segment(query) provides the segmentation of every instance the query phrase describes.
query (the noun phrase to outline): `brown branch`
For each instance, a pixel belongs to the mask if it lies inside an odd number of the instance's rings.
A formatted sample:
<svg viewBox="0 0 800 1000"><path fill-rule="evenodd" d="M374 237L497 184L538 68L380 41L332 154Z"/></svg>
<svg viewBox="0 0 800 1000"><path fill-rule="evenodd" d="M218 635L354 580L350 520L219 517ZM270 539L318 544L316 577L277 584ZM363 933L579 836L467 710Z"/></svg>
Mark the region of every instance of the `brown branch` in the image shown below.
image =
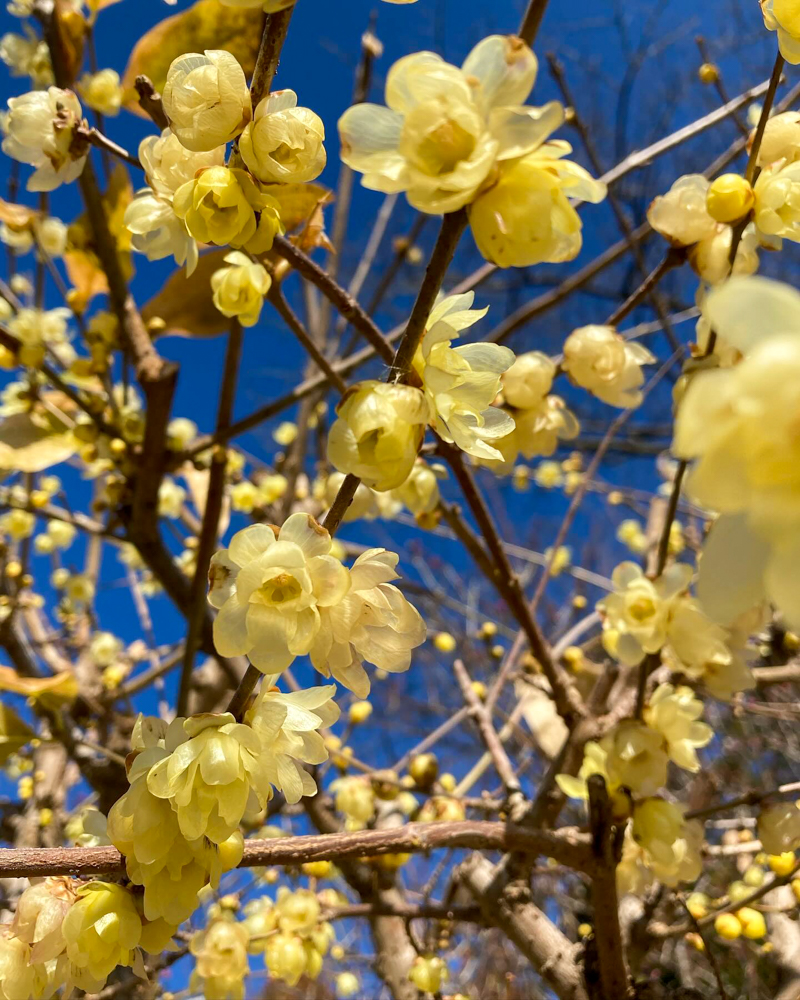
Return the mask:
<svg viewBox="0 0 800 1000"><path fill-rule="evenodd" d="M630 994L630 984L623 949L616 884L616 869L622 844L621 831L613 823L610 801L604 778L596 773L587 780L589 816L595 865L592 877L592 899L594 911L594 932L597 950L602 1000L623 1000Z"/></svg>
<svg viewBox="0 0 800 1000"><path fill-rule="evenodd" d="M244 854L240 867L252 867L268 865L295 865L311 861L356 859L392 853L422 853L439 848L467 848L486 851L517 851L554 858L559 863L578 871L587 869L591 863L588 837L571 829L562 829L558 833L531 830L505 823L467 820L462 822L412 823L399 828L245 841ZM66 874L78 877L122 872L124 868L123 856L114 847L0 850L0 877L43 877L49 875Z"/></svg>
<svg viewBox="0 0 800 1000"><path fill-rule="evenodd" d="M143 165L137 156L132 154L102 133L96 128L79 128L75 131L77 136L104 152L109 153L126 163L139 169L143 169Z"/></svg>
<svg viewBox="0 0 800 1000"><path fill-rule="evenodd" d="M530 0L520 25L518 34L528 45L532 47L539 30L547 6L548 0Z"/></svg>
<svg viewBox="0 0 800 1000"><path fill-rule="evenodd" d="M347 384L320 350L306 329L291 308L283 295L279 286L273 285L268 295L268 299L313 361L326 376L329 383L342 395L347 389Z"/></svg>
<svg viewBox="0 0 800 1000"><path fill-rule="evenodd" d="M288 31L289 25L294 9L293 5L282 11L266 15L258 53L251 83L251 100L253 110L263 98L269 94L274 77L277 71L281 53Z"/></svg>
<svg viewBox="0 0 800 1000"><path fill-rule="evenodd" d="M145 75L140 75L135 78L134 86L139 98L138 102L140 106L162 132L170 126L163 108L161 96L156 90L150 78Z"/></svg>

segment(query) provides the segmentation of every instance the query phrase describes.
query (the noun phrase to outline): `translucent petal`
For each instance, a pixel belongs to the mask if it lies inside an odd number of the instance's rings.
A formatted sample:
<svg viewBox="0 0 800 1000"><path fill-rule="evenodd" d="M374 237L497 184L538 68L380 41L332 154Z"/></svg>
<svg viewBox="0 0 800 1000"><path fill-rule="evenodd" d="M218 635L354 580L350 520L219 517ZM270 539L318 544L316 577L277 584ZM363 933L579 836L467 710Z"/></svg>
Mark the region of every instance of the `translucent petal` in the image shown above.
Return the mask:
<svg viewBox="0 0 800 1000"><path fill-rule="evenodd" d="M485 38L474 47L463 64L462 69L465 74L480 81L482 98L487 108L523 104L534 86L538 68L536 56L522 40L514 36L493 35Z"/></svg>
<svg viewBox="0 0 800 1000"><path fill-rule="evenodd" d="M722 515L714 524L705 542L700 563L697 589L698 597L708 615L722 624L729 624L741 613L749 610L764 598L764 575L770 556L770 549L766 542L752 530L745 515Z"/></svg>
<svg viewBox="0 0 800 1000"><path fill-rule="evenodd" d="M313 557L326 555L330 551L331 541L329 533L317 523L315 519L308 514L298 512L290 516L284 523L280 530L279 540L293 542L298 545L308 559Z"/></svg>
<svg viewBox="0 0 800 1000"><path fill-rule="evenodd" d="M214 621L213 628L214 646L221 655L227 657L246 654L253 643L248 634L246 621L247 605L241 605L237 596L233 594L219 611Z"/></svg>
<svg viewBox="0 0 800 1000"><path fill-rule="evenodd" d="M758 276L732 277L710 292L705 302L704 313L711 326L727 342L744 354L757 344L770 336L786 333L800 335L800 292L786 284Z"/></svg>
<svg viewBox="0 0 800 1000"><path fill-rule="evenodd" d="M499 142L498 160L512 159L534 151L545 142L552 133L564 123L564 108L559 102L550 102L542 107L517 106L496 108L490 115L489 128L494 138Z"/></svg>
<svg viewBox="0 0 800 1000"><path fill-rule="evenodd" d="M231 560L240 566L244 566L264 553L276 540L275 535L271 528L264 524L259 523L250 526L236 533L231 540L228 550L228 554Z"/></svg>

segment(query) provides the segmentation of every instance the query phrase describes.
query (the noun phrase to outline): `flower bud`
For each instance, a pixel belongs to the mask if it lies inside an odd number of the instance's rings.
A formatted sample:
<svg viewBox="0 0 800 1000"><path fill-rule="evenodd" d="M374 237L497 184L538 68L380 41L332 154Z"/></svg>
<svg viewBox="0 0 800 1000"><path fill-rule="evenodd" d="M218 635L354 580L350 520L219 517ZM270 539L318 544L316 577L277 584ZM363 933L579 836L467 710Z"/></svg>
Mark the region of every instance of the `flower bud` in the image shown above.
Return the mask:
<svg viewBox="0 0 800 1000"><path fill-rule="evenodd" d="M254 262L245 254L239 251L233 251L225 256L224 260L230 266L217 270L211 277L214 306L225 316L231 317L236 316L243 327L254 326L258 321L265 296L271 285L271 279L263 265Z"/></svg>
<svg viewBox="0 0 800 1000"><path fill-rule="evenodd" d="M239 143L240 152L249 170L262 182L285 183L299 183L314 180L322 171L326 162L326 154L323 142L325 137L323 121L310 109L297 106L297 96L292 90L284 90L272 94L262 100L255 109L253 120L244 130Z"/></svg>
<svg viewBox="0 0 800 1000"><path fill-rule="evenodd" d="M328 459L338 471L357 475L368 486L382 492L401 486L413 468L430 414L429 405L423 393L417 388L399 384L390 384L369 380L353 386L346 392L337 408L338 418L331 428L328 439Z"/></svg>
<svg viewBox="0 0 800 1000"><path fill-rule="evenodd" d="M705 62L699 67L698 74L699 80L705 84L713 84L718 82L720 78L719 68L714 63Z"/></svg>
<svg viewBox="0 0 800 1000"><path fill-rule="evenodd" d="M502 375L502 389L505 400L512 407L526 409L539 405L551 389L556 370L554 362L543 352L533 351L517 356L512 366Z"/></svg>
<svg viewBox="0 0 800 1000"><path fill-rule="evenodd" d="M724 913L718 915L715 920L714 925L715 930L719 936L727 940L735 940L741 936L743 928L741 923L737 917L731 913Z"/></svg>
<svg viewBox="0 0 800 1000"><path fill-rule="evenodd" d="M162 95L163 107L171 128L183 145L193 151L210 151L238 136L252 117L250 94L243 69L232 54L223 50L208 50L203 53L188 53L174 60L170 66Z"/></svg>
<svg viewBox="0 0 800 1000"><path fill-rule="evenodd" d="M201 171L196 178L185 183L175 192L173 204L176 215L183 220L187 230L198 242L232 246L238 248L243 246L257 254L270 249L275 234L281 230L277 202L258 188L256 184L244 170L214 166Z"/></svg>
<svg viewBox="0 0 800 1000"><path fill-rule="evenodd" d="M625 341L613 327L592 325L574 331L567 339L564 345L564 367L573 382L587 389L604 402L622 408L638 406L642 400L640 388L644 381L641 365L654 362L655 358L648 350L638 343Z"/></svg>
<svg viewBox="0 0 800 1000"><path fill-rule="evenodd" d="M738 174L730 173L719 177L712 182L708 190L706 200L706 207L711 218L720 223L733 223L744 217L753 206L755 198L752 187L745 178Z"/></svg>

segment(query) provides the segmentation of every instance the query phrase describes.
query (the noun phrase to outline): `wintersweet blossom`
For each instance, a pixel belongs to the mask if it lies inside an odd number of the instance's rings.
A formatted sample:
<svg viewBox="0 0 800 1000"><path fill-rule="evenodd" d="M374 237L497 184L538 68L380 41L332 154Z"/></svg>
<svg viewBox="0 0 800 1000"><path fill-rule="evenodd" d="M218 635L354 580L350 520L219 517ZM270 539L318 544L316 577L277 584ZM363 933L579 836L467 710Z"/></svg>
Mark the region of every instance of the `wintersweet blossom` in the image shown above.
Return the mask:
<svg viewBox="0 0 800 1000"><path fill-rule="evenodd" d="M213 714L209 713L180 720L182 732L175 725L174 750L151 767L147 777L148 790L158 798L170 801L175 810L182 835L189 841L205 836L216 844L221 844L236 831L250 801L256 798L261 809L272 794L264 766L265 762L258 737L249 726L238 723L230 713Z"/></svg>
<svg viewBox="0 0 800 1000"><path fill-rule="evenodd" d="M440 495L438 481L446 473L441 466L431 466L423 460L418 458L404 483L392 491L392 496L402 503L416 516L428 514L435 510L440 500Z"/></svg>
<svg viewBox="0 0 800 1000"><path fill-rule="evenodd" d="M380 491L391 490L403 484L412 469L421 445L425 427L431 417L431 406L425 394L413 386L369 380L354 385L345 393L337 407L337 419L329 431L327 449L329 461L339 472L356 474L368 486Z"/></svg>
<svg viewBox="0 0 800 1000"><path fill-rule="evenodd" d="M119 73L112 69L104 69L92 74L84 74L78 84L78 88L82 98L89 107L103 115L114 116L118 114L122 106L124 91L121 85Z"/></svg>
<svg viewBox="0 0 800 1000"><path fill-rule="evenodd" d="M502 374L502 389L505 402L516 409L529 409L539 406L550 391L556 372L556 366L550 357L539 351L532 351L516 356L512 366Z"/></svg>
<svg viewBox="0 0 800 1000"><path fill-rule="evenodd" d="M645 381L641 366L655 362L655 357L644 346L633 341L626 341L613 327L592 325L574 330L566 340L564 346L564 369L574 383L588 390L604 402L622 408L627 408L639 406L643 397L640 388Z"/></svg>
<svg viewBox="0 0 800 1000"><path fill-rule="evenodd" d="M236 316L243 327L253 327L258 321L265 296L271 285L271 278L262 264L255 262L245 254L239 251L233 251L225 256L224 260L228 266L215 271L211 278L214 306L224 315L230 317Z"/></svg>
<svg viewBox="0 0 800 1000"><path fill-rule="evenodd" d="M234 919L228 911L223 911L217 918L210 921L206 928L193 934L188 948L197 961L192 979L192 986L198 978L202 983L204 995L209 1000L224 998L231 1000L244 1000L244 983L249 971L247 952L249 935L245 926Z"/></svg>
<svg viewBox="0 0 800 1000"><path fill-rule="evenodd" d="M331 554L331 536L309 514L295 513L289 517L277 533L269 526L257 523L234 534L229 547L213 555L209 574L209 602L219 610L214 625L215 646L222 656L247 655L255 666L266 673L281 672L298 656L308 653L314 645L321 627L321 609L339 604L352 586L348 572Z"/></svg>
<svg viewBox="0 0 800 1000"><path fill-rule="evenodd" d="M78 898L65 915L62 926L67 956L71 964L70 977L76 986L91 993L102 989L108 976L119 965L133 965L135 951L141 940L142 922L130 891L119 884L97 881L93 881L76 888Z"/></svg>
<svg viewBox="0 0 800 1000"><path fill-rule="evenodd" d="M519 454L529 460L538 456L549 456L554 453L560 441L574 439L580 431L580 425L574 414L569 410L561 397L548 394L538 405L525 409L511 411L515 425L514 431L494 443L502 457L502 462L488 461L482 462L502 474L510 472Z"/></svg>
<svg viewBox="0 0 800 1000"><path fill-rule="evenodd" d="M360 555L349 571L350 586L340 603L332 603L321 609L320 628L310 652L312 663L324 676L331 676L361 698L367 697L371 684L361 662L366 661L387 672L402 672L410 668L411 650L425 642L426 625L417 611L391 581L397 578L396 567L400 557L383 549L369 549Z"/></svg>
<svg viewBox="0 0 800 1000"><path fill-rule="evenodd" d="M138 152L148 184L155 194L169 200L183 184L193 179L200 169L213 166L224 166L225 146L221 144L207 151L191 151L181 144L177 136L170 129L164 129L159 136L149 136L141 141Z"/></svg>
<svg viewBox="0 0 800 1000"><path fill-rule="evenodd" d="M794 242L800 242L800 163L779 160L762 169L754 187L755 198L754 217L756 228L768 237L786 238Z"/></svg>
<svg viewBox="0 0 800 1000"><path fill-rule="evenodd" d="M689 246L709 237L714 233L716 224L708 212L706 201L710 181L702 174L690 174L678 178L668 192L655 198L648 209L647 218L651 226L675 246Z"/></svg>
<svg viewBox="0 0 800 1000"><path fill-rule="evenodd" d="M786 61L793 65L800 64L800 9L795 0L759 0L762 10L765 26L768 30L777 32L778 43L781 54Z"/></svg>
<svg viewBox="0 0 800 1000"><path fill-rule="evenodd" d="M414 360L414 367L420 378L431 412L431 422L441 437L476 458L498 459L502 456L491 443L513 431L513 419L506 411L491 405L500 388L502 374L512 366L515 357L511 350L498 344L480 343L451 347L451 343L460 332L472 326L485 315L489 308L473 311L474 291L445 298L435 306L428 319L425 332Z"/></svg>
<svg viewBox="0 0 800 1000"><path fill-rule="evenodd" d="M319 730L333 725L341 713L334 700L335 685L317 686L306 690L287 693L280 692L274 686L277 675L264 678L257 698L245 719L260 740L265 761L266 771L271 784L281 790L289 803L295 803L304 795L316 795L317 786L310 774L302 767L302 763L317 765L328 759L328 753Z"/></svg>
<svg viewBox="0 0 800 1000"><path fill-rule="evenodd" d="M657 652L666 642L670 611L677 596L686 589L693 573L690 566L683 564L671 564L655 582L647 578L636 563L624 562L615 568L612 577L614 592L603 598L597 606L603 617L604 626L603 641L608 651L621 662L631 666L639 664L646 654Z"/></svg>
<svg viewBox="0 0 800 1000"><path fill-rule="evenodd" d="M261 100L254 111L253 120L244 130L239 141L239 149L246 166L259 181L275 183L298 183L310 181L319 176L326 164L326 154L324 144L325 132L322 120L310 109L297 106L297 94L291 90L282 90L271 94Z"/></svg>
<svg viewBox="0 0 800 1000"><path fill-rule="evenodd" d="M744 356L742 361L730 368L699 372L692 377L678 411L675 434L675 453L694 461L686 486L696 501L721 514L705 543L697 593L710 617L724 624L767 597L780 607L790 623L800 623L800 594L796 569L800 543L800 443L795 429L800 401L800 293L785 285L759 277L733 278L709 294L705 309L710 321L723 339Z"/></svg>
<svg viewBox="0 0 800 1000"><path fill-rule="evenodd" d="M741 235L732 270L730 264L730 253L734 231L730 225L717 224L711 235L701 240L689 249L688 258L693 269L703 281L710 285L720 284L732 275L747 275L755 273L759 267L758 249L764 238L754 223L748 223ZM698 295L702 294L702 289L698 289Z"/></svg>
<svg viewBox="0 0 800 1000"><path fill-rule="evenodd" d="M349 108L339 121L343 162L364 174L363 185L387 193L405 191L411 204L419 210L435 214L454 211L471 202L498 160L518 157L536 148L561 120L561 106L553 103L541 109L523 106L536 78L537 60L528 46L516 37L494 35L475 46L460 70L429 51L401 58L388 72L385 96L388 107L362 103Z"/></svg>
<svg viewBox="0 0 800 1000"><path fill-rule="evenodd" d="M62 930L63 921L76 899L76 885L70 877L50 877L31 884L19 897L12 927L13 933L32 949L30 957L32 963L52 962L61 956L66 946Z"/></svg>
<svg viewBox="0 0 800 1000"><path fill-rule="evenodd" d="M26 24L25 35L7 33L0 38L0 59L9 69L13 77L30 76L32 84L37 88L47 87L55 83L49 49L46 41L37 37L36 33Z"/></svg>
<svg viewBox="0 0 800 1000"><path fill-rule="evenodd" d="M617 724L600 742L600 747L605 753L605 768L612 789L623 787L638 795L652 795L666 783L668 759L662 734L644 723L630 719Z"/></svg>
<svg viewBox="0 0 800 1000"><path fill-rule="evenodd" d="M173 206L175 213L184 223L190 235L201 243L214 243L222 246L230 244L234 248L243 248L257 254L270 250L275 235L281 231L278 202L261 190L246 171L219 166L213 166L200 171L195 178L186 182L174 193Z"/></svg>
<svg viewBox="0 0 800 1000"><path fill-rule="evenodd" d="M792 110L773 115L767 120L758 153L758 165L764 167L781 160L787 163L800 159L800 113ZM750 138L750 145L754 140L755 129Z"/></svg>
<svg viewBox="0 0 800 1000"><path fill-rule="evenodd" d="M335 780L330 786L330 790L335 794L335 808L347 817L349 830L363 829L375 814L375 796L373 787L369 778L364 776L347 776Z"/></svg>
<svg viewBox="0 0 800 1000"><path fill-rule="evenodd" d="M800 844L800 810L795 802L782 802L762 808L758 818L757 831L764 850L769 854L776 855L795 850Z"/></svg>
<svg viewBox="0 0 800 1000"><path fill-rule="evenodd" d="M697 721L703 713L703 704L694 694L691 688L684 686L676 688L666 683L658 686L648 701L643 717L647 725L660 733L666 741L669 757L679 766L694 773L701 769L695 750L707 745L713 737L713 729L707 724Z"/></svg>
<svg viewBox="0 0 800 1000"><path fill-rule="evenodd" d="M682 882L694 882L702 872L702 851L704 836L702 824L697 820L684 821L668 850L658 850L659 860L654 857L646 847L635 840L631 825L626 829L621 860L617 868L617 885L619 894L632 893L641 896L656 880L670 887L675 887ZM650 807L640 817L638 836L645 836L654 828L653 817L658 818L658 812ZM672 817L667 816L663 830L664 836L670 836L678 827L669 822ZM655 841L663 849L663 841Z"/></svg>
<svg viewBox="0 0 800 1000"><path fill-rule="evenodd" d="M684 827L683 808L658 797L649 797L634 806L632 830L633 838L651 857L656 863L668 868L673 867L678 859L676 855L676 845L681 837Z"/></svg>
<svg viewBox="0 0 800 1000"><path fill-rule="evenodd" d="M565 157L572 153L572 146L564 140L543 141L563 121L563 109L557 104L558 115L550 115L550 126L543 131L538 147L527 155L500 163L497 181L477 198L469 208L471 230L478 248L485 258L501 267L523 267L542 262L558 263L575 259L582 246L582 222L570 199L599 204L606 196L606 185L595 179L583 168Z"/></svg>
<svg viewBox="0 0 800 1000"><path fill-rule="evenodd" d="M188 53L177 58L170 65L162 94L163 107L171 129L186 148L195 151L209 151L231 140L241 133L252 117L251 99L244 72L236 58L229 52L222 50L207 50L203 53Z"/></svg>
<svg viewBox="0 0 800 1000"><path fill-rule="evenodd" d="M8 100L9 113L5 123L6 136L2 143L3 152L14 159L36 168L26 184L28 191L52 191L62 184L75 180L82 173L89 147L75 142L77 129L81 123L82 111L80 103L72 91L50 87L46 90L34 91Z"/></svg>

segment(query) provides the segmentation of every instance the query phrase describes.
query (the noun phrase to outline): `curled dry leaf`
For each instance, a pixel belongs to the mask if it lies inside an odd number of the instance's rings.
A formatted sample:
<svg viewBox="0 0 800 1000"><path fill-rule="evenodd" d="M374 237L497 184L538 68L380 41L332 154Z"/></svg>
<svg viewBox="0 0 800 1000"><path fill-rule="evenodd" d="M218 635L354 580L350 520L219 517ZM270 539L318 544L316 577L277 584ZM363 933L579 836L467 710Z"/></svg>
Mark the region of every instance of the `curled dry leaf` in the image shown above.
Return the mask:
<svg viewBox="0 0 800 1000"><path fill-rule="evenodd" d="M144 118L146 114L140 106L134 85L137 76L146 75L160 94L163 89L169 67L174 59L188 52L202 52L207 49L231 51L249 77L254 68L261 36L264 15L260 8L226 6L218 0L199 0L186 10L160 22L139 40L133 50L122 81L125 92L124 103L129 110Z"/></svg>
<svg viewBox="0 0 800 1000"><path fill-rule="evenodd" d="M0 702L0 764L5 763L11 755L17 752L35 736L35 732L8 706Z"/></svg>
<svg viewBox="0 0 800 1000"><path fill-rule="evenodd" d="M78 444L70 428L53 413L48 412L43 414L18 413L9 415L0 422L0 470L17 471L27 473L40 472L70 458L77 450Z"/></svg>
<svg viewBox="0 0 800 1000"><path fill-rule="evenodd" d="M45 708L56 709L75 700L79 693L78 683L72 672L67 670L45 678L37 678L21 677L13 668L0 666L0 690L24 696L31 699Z"/></svg>
<svg viewBox="0 0 800 1000"><path fill-rule="evenodd" d="M213 273L224 265L224 258L229 251L222 249L202 254L192 275L187 277L183 268L174 272L154 298L143 307L141 314L153 337L163 334L190 337L210 337L228 331L231 321L220 313L213 305L210 279Z"/></svg>

